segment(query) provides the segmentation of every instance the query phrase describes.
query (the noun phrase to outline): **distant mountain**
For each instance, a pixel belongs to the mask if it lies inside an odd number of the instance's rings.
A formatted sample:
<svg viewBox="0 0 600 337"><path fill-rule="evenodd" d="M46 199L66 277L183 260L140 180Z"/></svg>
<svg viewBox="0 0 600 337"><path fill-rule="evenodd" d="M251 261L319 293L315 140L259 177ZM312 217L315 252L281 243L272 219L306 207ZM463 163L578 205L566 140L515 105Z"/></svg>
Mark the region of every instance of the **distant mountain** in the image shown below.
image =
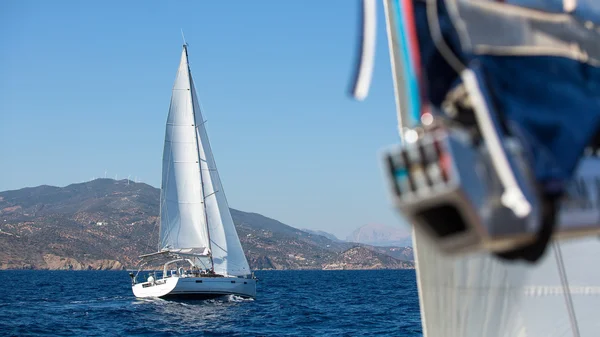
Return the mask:
<svg viewBox="0 0 600 337"><path fill-rule="evenodd" d="M333 241L338 242L343 242L345 241L341 240L338 238L333 234L323 231L319 230L303 229L301 230L310 234L323 236Z"/></svg>
<svg viewBox="0 0 600 337"><path fill-rule="evenodd" d="M410 233L407 229L387 226L379 224L367 224L357 229L346 238L346 241L376 246L395 246L399 247L412 246L412 241Z"/></svg>
<svg viewBox="0 0 600 337"><path fill-rule="evenodd" d="M43 186L0 192L0 269L113 269L134 268L140 254L156 251L158 239L159 190L146 184L129 182L125 180L97 179L89 182L61 187ZM231 209L237 231L252 269L324 269L344 262L346 256L354 256L353 264L349 268L413 268L413 263L409 261L411 254L403 254L405 248L395 251L333 240L325 236L300 230L259 214ZM361 254L353 255L358 247Z"/></svg>

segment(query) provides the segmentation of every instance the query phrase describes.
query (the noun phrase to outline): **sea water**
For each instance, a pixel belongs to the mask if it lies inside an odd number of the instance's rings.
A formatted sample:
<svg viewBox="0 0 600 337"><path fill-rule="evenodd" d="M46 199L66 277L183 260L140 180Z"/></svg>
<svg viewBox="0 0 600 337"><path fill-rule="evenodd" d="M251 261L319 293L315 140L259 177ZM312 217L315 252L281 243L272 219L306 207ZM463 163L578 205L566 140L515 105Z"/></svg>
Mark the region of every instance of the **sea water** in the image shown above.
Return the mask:
<svg viewBox="0 0 600 337"><path fill-rule="evenodd" d="M136 299L131 291L129 274L124 271L0 271L0 336L177 336L181 335L200 336L421 336L419 305L414 270L376 270L372 271L258 271L257 298L251 301L231 296L214 300L176 301L156 299Z"/></svg>

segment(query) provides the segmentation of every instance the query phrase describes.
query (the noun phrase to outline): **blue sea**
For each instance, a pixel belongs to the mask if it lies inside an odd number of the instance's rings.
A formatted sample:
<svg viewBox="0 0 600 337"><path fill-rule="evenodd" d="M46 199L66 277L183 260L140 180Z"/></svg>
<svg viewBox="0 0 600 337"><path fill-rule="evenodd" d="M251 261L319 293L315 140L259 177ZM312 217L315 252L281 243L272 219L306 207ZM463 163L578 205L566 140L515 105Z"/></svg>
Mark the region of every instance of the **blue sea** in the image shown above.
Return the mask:
<svg viewBox="0 0 600 337"><path fill-rule="evenodd" d="M414 270L377 270L373 271L259 271L255 273L259 280L256 299L252 300L230 297L215 300L175 301L156 299L140 300L132 295L128 273L124 271L0 271L0 336L177 336L181 335L206 336L421 336L419 305Z"/></svg>

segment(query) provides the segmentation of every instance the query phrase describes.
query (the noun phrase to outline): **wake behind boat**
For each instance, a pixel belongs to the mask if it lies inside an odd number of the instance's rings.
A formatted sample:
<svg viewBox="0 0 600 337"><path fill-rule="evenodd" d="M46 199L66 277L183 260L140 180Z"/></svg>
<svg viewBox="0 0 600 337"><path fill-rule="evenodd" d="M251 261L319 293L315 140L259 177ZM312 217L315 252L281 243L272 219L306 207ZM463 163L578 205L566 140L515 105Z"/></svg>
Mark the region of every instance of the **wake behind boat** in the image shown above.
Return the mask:
<svg viewBox="0 0 600 337"><path fill-rule="evenodd" d="M188 63L187 45L184 44L180 63L173 89L166 129L162 171L159 252L139 256L141 260L137 274L131 273L133 294L137 297L211 298L226 295L235 295L252 298L256 296L256 281L250 269L237 235L213 157Z"/></svg>

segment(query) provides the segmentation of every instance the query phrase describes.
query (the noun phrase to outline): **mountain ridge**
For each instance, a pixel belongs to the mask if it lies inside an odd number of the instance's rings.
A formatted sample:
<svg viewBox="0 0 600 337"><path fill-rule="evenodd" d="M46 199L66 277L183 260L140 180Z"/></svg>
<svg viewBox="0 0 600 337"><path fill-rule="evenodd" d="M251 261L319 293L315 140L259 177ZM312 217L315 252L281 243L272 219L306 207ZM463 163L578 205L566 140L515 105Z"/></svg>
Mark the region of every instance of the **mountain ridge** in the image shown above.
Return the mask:
<svg viewBox="0 0 600 337"><path fill-rule="evenodd" d="M149 185L125 180L101 179L59 187L47 185L0 192L0 269L115 269L134 268L139 255L157 250L159 217L158 210L160 190ZM391 251L367 245L332 240L324 236L301 230L257 213L245 212L231 208L231 213L247 258L252 269L357 269L414 268L411 247L396 247ZM359 256L364 260L344 264L344 256Z"/></svg>

